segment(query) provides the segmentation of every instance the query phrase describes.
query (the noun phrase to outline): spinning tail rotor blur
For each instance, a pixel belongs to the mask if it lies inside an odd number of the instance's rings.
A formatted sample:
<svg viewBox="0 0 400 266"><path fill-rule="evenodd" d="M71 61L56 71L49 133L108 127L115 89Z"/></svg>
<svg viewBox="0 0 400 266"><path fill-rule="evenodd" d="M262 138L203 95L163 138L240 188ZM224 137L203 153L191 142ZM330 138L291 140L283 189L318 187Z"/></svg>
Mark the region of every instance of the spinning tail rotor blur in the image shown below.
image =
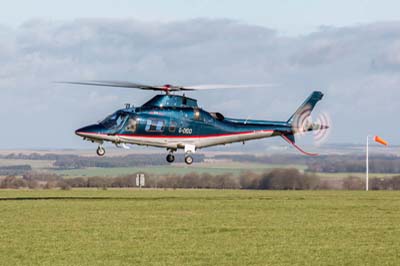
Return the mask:
<svg viewBox="0 0 400 266"><path fill-rule="evenodd" d="M327 112L322 112L318 114L314 119L311 113L311 108L306 108L293 120L292 127L293 131L300 137L304 136L307 132L312 131L313 133L313 144L316 146L320 146L325 143L328 138L329 138L330 132L332 125L330 117Z"/></svg>
<svg viewBox="0 0 400 266"><path fill-rule="evenodd" d="M325 112L321 112L316 118L315 120L315 124L317 128L313 131L314 142L316 146L320 146L324 144L328 139L332 128L332 123L329 114Z"/></svg>

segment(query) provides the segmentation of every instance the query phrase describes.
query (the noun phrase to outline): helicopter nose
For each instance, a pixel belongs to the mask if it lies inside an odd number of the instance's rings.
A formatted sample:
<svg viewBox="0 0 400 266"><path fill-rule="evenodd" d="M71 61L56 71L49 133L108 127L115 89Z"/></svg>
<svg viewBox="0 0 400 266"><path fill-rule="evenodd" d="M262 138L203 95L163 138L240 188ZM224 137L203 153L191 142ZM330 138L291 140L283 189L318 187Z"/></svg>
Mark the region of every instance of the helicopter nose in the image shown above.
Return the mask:
<svg viewBox="0 0 400 266"><path fill-rule="evenodd" d="M84 137L92 136L92 135L100 132L101 130L100 126L98 125L89 125L76 130L75 133L75 134L79 136Z"/></svg>

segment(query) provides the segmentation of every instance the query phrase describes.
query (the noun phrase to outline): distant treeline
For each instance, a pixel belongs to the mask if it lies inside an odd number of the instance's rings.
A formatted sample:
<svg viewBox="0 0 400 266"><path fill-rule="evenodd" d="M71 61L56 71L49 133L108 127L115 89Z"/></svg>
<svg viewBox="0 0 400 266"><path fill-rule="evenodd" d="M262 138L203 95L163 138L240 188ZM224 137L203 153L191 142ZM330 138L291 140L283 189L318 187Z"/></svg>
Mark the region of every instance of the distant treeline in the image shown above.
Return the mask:
<svg viewBox="0 0 400 266"><path fill-rule="evenodd" d="M262 156L248 155L218 155L213 158L218 159L222 159L231 160L239 162L254 162L268 164L302 164L307 166L306 171L309 172L318 172L335 173L346 172L353 173L365 171L365 155L349 154L351 155L323 155L316 157L309 157L298 155L266 155ZM370 155L370 172L375 173L400 173L400 156L388 155Z"/></svg>
<svg viewBox="0 0 400 266"><path fill-rule="evenodd" d="M21 175L27 172L32 171L32 167L29 165L12 165L10 166L0 166L0 176L15 175Z"/></svg>
<svg viewBox="0 0 400 266"><path fill-rule="evenodd" d="M321 159L317 161L307 163L307 171L318 172L336 173L345 172L365 172L366 166L365 157L359 158L351 157L331 158L329 157L324 159L326 160ZM376 158L377 157L370 159L369 166L370 172L377 173L400 173L400 157L394 157Z"/></svg>
<svg viewBox="0 0 400 266"><path fill-rule="evenodd" d="M153 176L145 174L145 188L174 188L213 189L254 189L277 190L324 190L333 189L360 190L365 188L364 179L350 176L341 180L331 180L319 177L318 175L307 173L303 173L296 169L275 169L261 175L253 172L246 172L239 176L228 174L223 174L217 175L192 173L181 175ZM86 177L64 178L55 174L45 173L29 172L20 177L10 176L0 179L0 188L29 188L34 189L39 188L43 189L54 188L68 189L73 188L129 188L136 187L136 174L129 175L118 177ZM370 188L377 190L400 190L400 175L394 177L370 180Z"/></svg>

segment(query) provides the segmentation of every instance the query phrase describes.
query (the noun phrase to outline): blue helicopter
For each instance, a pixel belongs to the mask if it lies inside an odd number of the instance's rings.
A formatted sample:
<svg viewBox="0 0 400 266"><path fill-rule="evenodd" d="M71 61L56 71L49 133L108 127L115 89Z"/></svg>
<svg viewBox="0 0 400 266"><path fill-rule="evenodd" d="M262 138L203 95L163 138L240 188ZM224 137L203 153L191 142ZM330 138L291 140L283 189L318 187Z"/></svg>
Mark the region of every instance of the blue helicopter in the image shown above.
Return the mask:
<svg viewBox="0 0 400 266"><path fill-rule="evenodd" d="M323 97L323 93L315 90L287 121L270 121L228 118L217 112L208 112L198 107L197 100L183 95L173 94L176 92L197 90L202 88L197 86L187 87L170 85L152 86L128 82L104 81L92 81L88 82L62 82L70 84L133 88L145 90L161 91L165 92L155 96L140 107L134 107L127 104L124 108L117 111L98 123L80 128L74 133L84 139L98 144L97 155L105 156L104 142L110 142L120 147L127 148L126 144L132 144L165 148L169 151L166 160L170 163L174 162L175 158L173 153L182 148L185 153L185 163L189 165L193 163L192 155L199 149L213 146L264 138L279 136L304 154L315 157L317 154L306 152L296 145L294 135L310 131L326 130L329 126L323 124L313 123L309 120L311 112L315 106Z"/></svg>

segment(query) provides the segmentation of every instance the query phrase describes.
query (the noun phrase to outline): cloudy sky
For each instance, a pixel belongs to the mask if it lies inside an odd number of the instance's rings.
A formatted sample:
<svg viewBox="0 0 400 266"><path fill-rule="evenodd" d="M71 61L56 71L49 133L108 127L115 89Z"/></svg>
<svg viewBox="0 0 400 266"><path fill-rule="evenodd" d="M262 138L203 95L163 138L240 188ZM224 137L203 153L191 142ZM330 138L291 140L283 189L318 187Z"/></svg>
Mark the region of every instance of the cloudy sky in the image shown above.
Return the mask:
<svg viewBox="0 0 400 266"><path fill-rule="evenodd" d="M0 118L1 122L0 149L90 147L73 134L75 129L98 120L128 102L139 106L154 93L123 89L70 86L52 83L58 80L85 80L96 79L133 81L152 84L169 83L187 85L224 83L247 84L261 83L276 84L276 86L250 90L210 91L191 93L205 109L219 112L232 117L286 120L302 101L315 89L325 92L325 97L316 111L329 113L333 126L329 143L362 143L366 134L380 134L394 144L400 144L397 115L400 111L400 14L400 2L396 1L278 1L179 1L103 1L42 1L13 1L2 5L0 20Z"/></svg>

